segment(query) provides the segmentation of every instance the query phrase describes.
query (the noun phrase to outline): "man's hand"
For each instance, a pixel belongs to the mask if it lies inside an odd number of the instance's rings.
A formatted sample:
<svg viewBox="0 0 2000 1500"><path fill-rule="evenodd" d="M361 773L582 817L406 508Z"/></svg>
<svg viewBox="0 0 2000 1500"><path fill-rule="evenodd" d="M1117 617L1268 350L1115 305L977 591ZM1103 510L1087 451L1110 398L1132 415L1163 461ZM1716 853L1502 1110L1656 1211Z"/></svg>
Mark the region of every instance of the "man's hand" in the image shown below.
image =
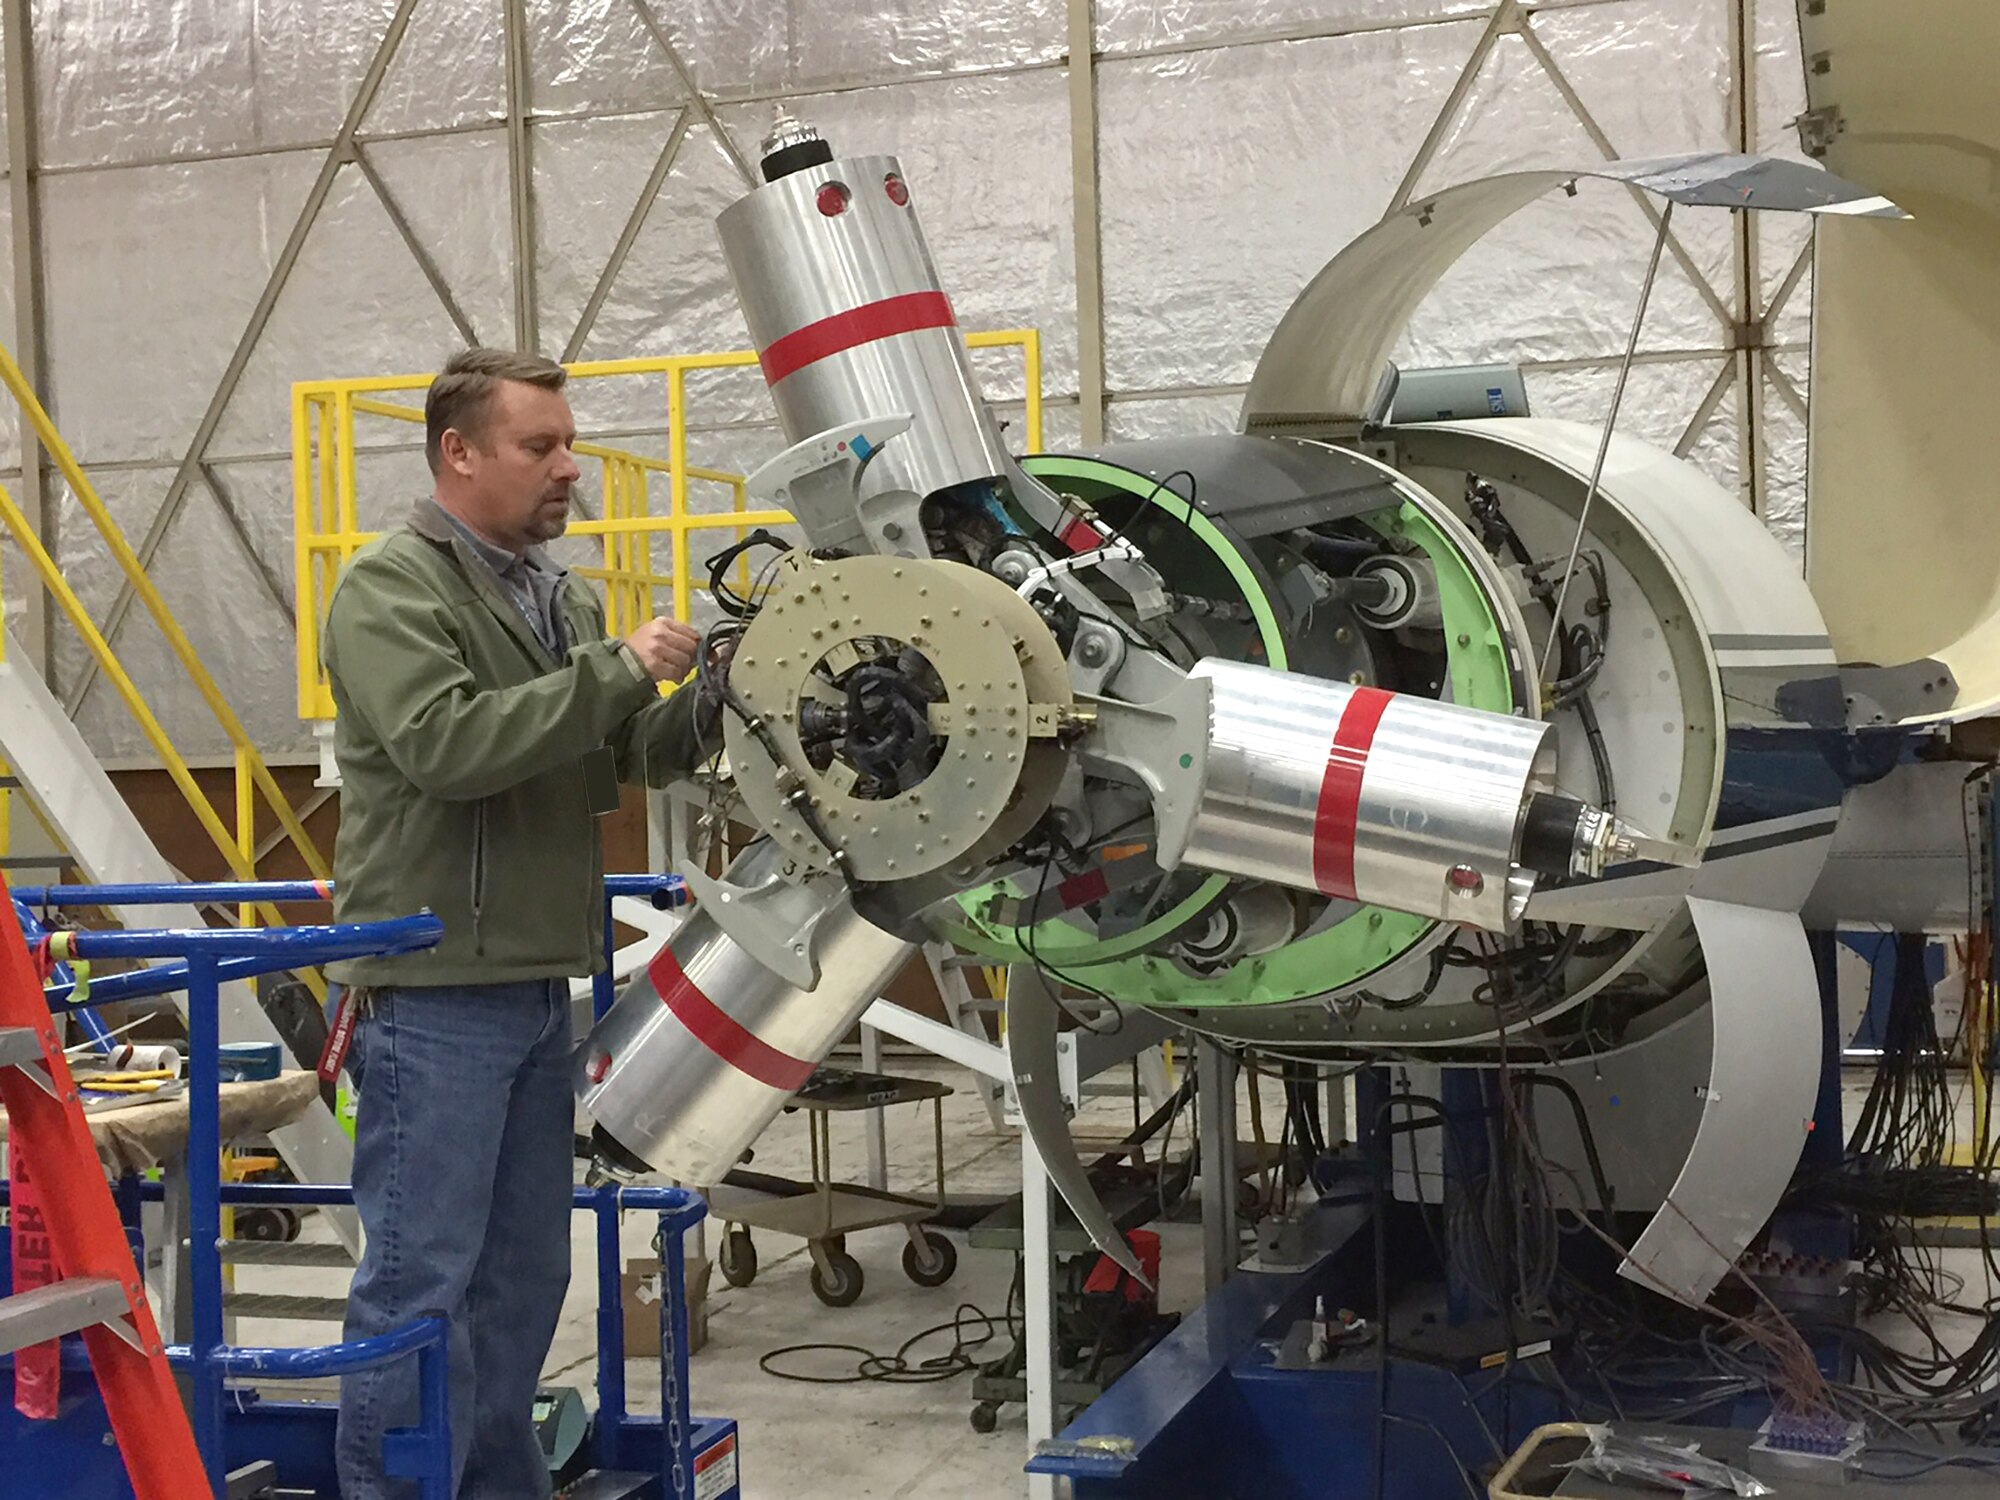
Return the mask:
<svg viewBox="0 0 2000 1500"><path fill-rule="evenodd" d="M700 641L700 633L693 627L669 618L655 618L626 637L624 642L655 682L677 682L684 678L693 666Z"/></svg>

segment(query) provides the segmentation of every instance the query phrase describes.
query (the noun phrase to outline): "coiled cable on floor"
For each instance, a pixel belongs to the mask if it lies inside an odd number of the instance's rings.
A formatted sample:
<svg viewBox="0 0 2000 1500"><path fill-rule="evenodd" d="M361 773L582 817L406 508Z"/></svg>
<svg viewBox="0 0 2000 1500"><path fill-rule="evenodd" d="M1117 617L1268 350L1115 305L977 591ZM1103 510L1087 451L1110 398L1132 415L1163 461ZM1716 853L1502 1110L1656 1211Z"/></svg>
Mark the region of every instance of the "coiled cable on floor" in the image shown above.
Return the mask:
<svg viewBox="0 0 2000 1500"><path fill-rule="evenodd" d="M765 1373L781 1379L812 1384L833 1385L857 1383L922 1384L951 1380L978 1367L973 1353L999 1336L1001 1323L973 1304L960 1304L951 1320L925 1329L905 1340L893 1354L883 1355L858 1345L839 1343L802 1343L773 1349L759 1358L759 1368ZM790 1356L829 1353L858 1355L858 1363L852 1373L823 1375L777 1368L774 1362ZM947 1352L920 1360L911 1359L911 1351L925 1341L946 1333L952 1334L953 1343Z"/></svg>

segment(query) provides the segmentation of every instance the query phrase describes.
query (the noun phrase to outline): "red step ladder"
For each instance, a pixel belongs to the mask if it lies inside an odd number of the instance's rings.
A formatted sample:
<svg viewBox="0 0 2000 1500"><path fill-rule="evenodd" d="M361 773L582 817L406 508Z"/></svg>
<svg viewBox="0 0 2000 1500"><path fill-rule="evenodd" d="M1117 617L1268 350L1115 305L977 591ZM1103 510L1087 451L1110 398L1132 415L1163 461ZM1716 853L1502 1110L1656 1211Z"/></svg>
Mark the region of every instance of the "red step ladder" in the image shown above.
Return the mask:
<svg viewBox="0 0 2000 1500"><path fill-rule="evenodd" d="M4 877L0 875L0 1097L8 1116L8 1149L40 1186L39 1201L59 1280L0 1300L0 1354L20 1351L80 1331L137 1500L179 1500L208 1493L204 1468L110 1190L85 1122L78 1094L44 997L42 983L14 913Z"/></svg>

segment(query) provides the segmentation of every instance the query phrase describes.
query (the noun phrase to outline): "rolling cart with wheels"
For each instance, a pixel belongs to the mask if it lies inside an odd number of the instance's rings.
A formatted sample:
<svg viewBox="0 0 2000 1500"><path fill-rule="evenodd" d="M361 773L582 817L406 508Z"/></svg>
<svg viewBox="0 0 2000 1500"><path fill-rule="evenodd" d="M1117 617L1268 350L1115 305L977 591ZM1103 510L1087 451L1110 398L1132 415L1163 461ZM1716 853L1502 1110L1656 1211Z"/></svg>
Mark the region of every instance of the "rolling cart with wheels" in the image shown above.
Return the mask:
<svg viewBox="0 0 2000 1500"><path fill-rule="evenodd" d="M955 1272L957 1257L953 1242L925 1225L945 1207L942 1101L953 1090L937 1081L820 1068L792 1104L807 1115L811 1152L811 1181L805 1184L765 1178L757 1187L726 1182L707 1191L711 1215L724 1226L717 1266L730 1286L748 1287L758 1275L758 1257L753 1228L804 1239L812 1258L811 1285L816 1296L828 1306L847 1307L860 1297L864 1283L863 1267L846 1251L846 1234L887 1225L904 1225L910 1237L902 1256L903 1271L915 1283L929 1287L944 1285ZM921 1197L832 1181L830 1115L924 1101L933 1104L936 1195Z"/></svg>

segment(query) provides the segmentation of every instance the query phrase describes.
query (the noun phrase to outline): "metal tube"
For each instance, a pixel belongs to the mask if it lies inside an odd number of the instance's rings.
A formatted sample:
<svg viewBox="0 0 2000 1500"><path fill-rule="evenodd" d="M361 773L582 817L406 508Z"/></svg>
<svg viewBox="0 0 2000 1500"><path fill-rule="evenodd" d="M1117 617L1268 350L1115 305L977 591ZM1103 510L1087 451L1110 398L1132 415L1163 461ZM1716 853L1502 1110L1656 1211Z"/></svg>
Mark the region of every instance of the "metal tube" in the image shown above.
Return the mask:
<svg viewBox="0 0 2000 1500"><path fill-rule="evenodd" d="M672 547L672 618L685 622L691 618L692 571L688 545L688 520L687 491L688 481L686 404L684 370L678 363L668 370L669 478L670 494L668 521Z"/></svg>
<svg viewBox="0 0 2000 1500"><path fill-rule="evenodd" d="M707 1204L700 1194L692 1190L668 1186L608 1185L597 1187L578 1186L573 1190L572 1209L592 1209L605 1202L620 1210L657 1211L670 1217L681 1232L692 1228L707 1216ZM353 1186L345 1183L268 1184L252 1183L225 1183L220 1185L220 1202L243 1206L347 1206L353 1203ZM159 1183L140 1180L135 1189L140 1201L161 1201L164 1191ZM0 1204L8 1203L8 1183L0 1177Z"/></svg>
<svg viewBox="0 0 2000 1500"><path fill-rule="evenodd" d="M192 953L189 962L189 1126L186 1150L193 1319L191 1335L194 1433L212 1491L219 1500L225 1495L226 1469L223 1429L222 1370L215 1357L224 1344L222 1266L219 1252L221 1231L219 1089L220 1085L219 982L212 957Z"/></svg>
<svg viewBox="0 0 2000 1500"><path fill-rule="evenodd" d="M448 1376L448 1353L445 1341L441 1338L422 1344L417 1351L420 1398L420 1427L417 1433L400 1432L384 1435L385 1460L390 1459L389 1444L400 1442L401 1452L394 1456L404 1461L384 1465L392 1472L419 1479L422 1500L451 1500L454 1485ZM415 1452L417 1463L408 1462L407 1456ZM423 1445L426 1434L431 1441Z"/></svg>
<svg viewBox="0 0 2000 1500"><path fill-rule="evenodd" d="M600 1197L592 1205L595 1218L598 1283L597 1310L598 1466L610 1470L626 1467L622 1453L622 1431L627 1409L619 1215L615 1200Z"/></svg>
<svg viewBox="0 0 2000 1500"><path fill-rule="evenodd" d="M1197 1098L1199 1133L1203 1258L1206 1291L1213 1292L1233 1273L1239 1257L1235 1197L1237 1184L1236 1129L1236 1065L1233 1057L1213 1042L1203 1038L1196 1042Z"/></svg>
<svg viewBox="0 0 2000 1500"><path fill-rule="evenodd" d="M613 960L615 952L615 925L612 913L612 899L608 893L603 904L603 928L602 937L604 961L603 967L592 976L592 1011L594 1023L602 1020L616 1000L616 982L613 970Z"/></svg>
<svg viewBox="0 0 2000 1500"><path fill-rule="evenodd" d="M1616 421L1637 347L1661 257L1668 240L1674 205L1669 199L1659 219L1658 230L1630 331L1624 356L1619 365L1616 382L1561 583L1553 606L1550 632L1540 663L1538 677L1545 683L1562 629L1562 610L1571 584L1586 531L1589 513L1598 491Z"/></svg>
<svg viewBox="0 0 2000 1500"><path fill-rule="evenodd" d="M92 1010L75 1010L75 1014L80 1026L101 1054L109 1054L113 1049L114 1044L109 1030ZM32 950L48 932L28 906L15 896L13 900L13 911L26 942ZM51 977L55 983L53 987L59 990L64 986L73 986L73 977L67 965L58 963L52 966Z"/></svg>
<svg viewBox="0 0 2000 1500"><path fill-rule="evenodd" d="M120 906L227 904L245 901L298 903L331 899L335 889L334 881L303 881L209 882L172 882L132 884L22 886L12 888L13 899L25 907ZM663 911L687 905L691 898L685 880L674 873L609 874L603 878L607 896L646 899Z"/></svg>
<svg viewBox="0 0 2000 1500"><path fill-rule="evenodd" d="M247 931L223 929L184 929L74 932L68 934L70 953L83 958L186 956L190 957L283 956L289 964L317 964L364 954L404 953L434 946L443 934L443 922L427 913L375 922L314 925Z"/></svg>
<svg viewBox="0 0 2000 1500"><path fill-rule="evenodd" d="M378 1337L317 1346L289 1347L229 1346L217 1352L213 1362L227 1374L278 1379L308 1379L335 1376L372 1369L415 1353L427 1345L443 1345L447 1325L442 1317L426 1316ZM188 1346L167 1346L166 1357L174 1363L192 1362L193 1352Z"/></svg>
<svg viewBox="0 0 2000 1500"><path fill-rule="evenodd" d="M1554 785L1555 739L1547 723L1211 658L1196 664L1190 674L1211 687L1211 728L1201 794L1181 847L1161 847L1161 865L1196 867L1496 931L1510 931L1521 917L1534 877L1518 864L1524 813L1533 795Z"/></svg>
<svg viewBox="0 0 2000 1500"><path fill-rule="evenodd" d="M716 218L724 257L786 438L795 443L844 423L908 412L912 424L870 460L861 480L862 500L893 491L924 497L959 484L1012 476L1013 468L997 424L981 396L966 348L928 248L900 162L892 156L864 156L803 167L735 201Z"/></svg>
<svg viewBox="0 0 2000 1500"><path fill-rule="evenodd" d="M330 899L333 887L330 881L265 881L257 882L171 882L117 885L66 885L14 888L15 899L30 907L129 906L254 902L304 902Z"/></svg>
<svg viewBox="0 0 2000 1500"><path fill-rule="evenodd" d="M1056 1426L1055 1349L1057 1311L1053 1271L1051 1183L1042 1158L1030 1133L1021 1134L1023 1194L1023 1317L1025 1329L1025 1387L1028 1442L1031 1453L1040 1442L1053 1438ZM1030 1496L1055 1494L1052 1477L1030 1475Z"/></svg>
<svg viewBox="0 0 2000 1500"><path fill-rule="evenodd" d="M662 1303L662 1381L663 1459L671 1478L673 1495L684 1497L693 1493L693 1430L689 1394L688 1310L685 1294L685 1248L680 1228L672 1225L662 1215L660 1241L663 1272Z"/></svg>
<svg viewBox="0 0 2000 1500"><path fill-rule="evenodd" d="M811 991L795 987L724 929L713 906L698 906L644 973L639 973L579 1050L574 1075L580 1098L604 1136L629 1155L682 1182L717 1183L907 959L914 947L860 918L837 883L824 882L824 902L808 925L819 965L819 981ZM755 891L776 882L782 852L768 839L753 847L732 866L730 880Z"/></svg>

